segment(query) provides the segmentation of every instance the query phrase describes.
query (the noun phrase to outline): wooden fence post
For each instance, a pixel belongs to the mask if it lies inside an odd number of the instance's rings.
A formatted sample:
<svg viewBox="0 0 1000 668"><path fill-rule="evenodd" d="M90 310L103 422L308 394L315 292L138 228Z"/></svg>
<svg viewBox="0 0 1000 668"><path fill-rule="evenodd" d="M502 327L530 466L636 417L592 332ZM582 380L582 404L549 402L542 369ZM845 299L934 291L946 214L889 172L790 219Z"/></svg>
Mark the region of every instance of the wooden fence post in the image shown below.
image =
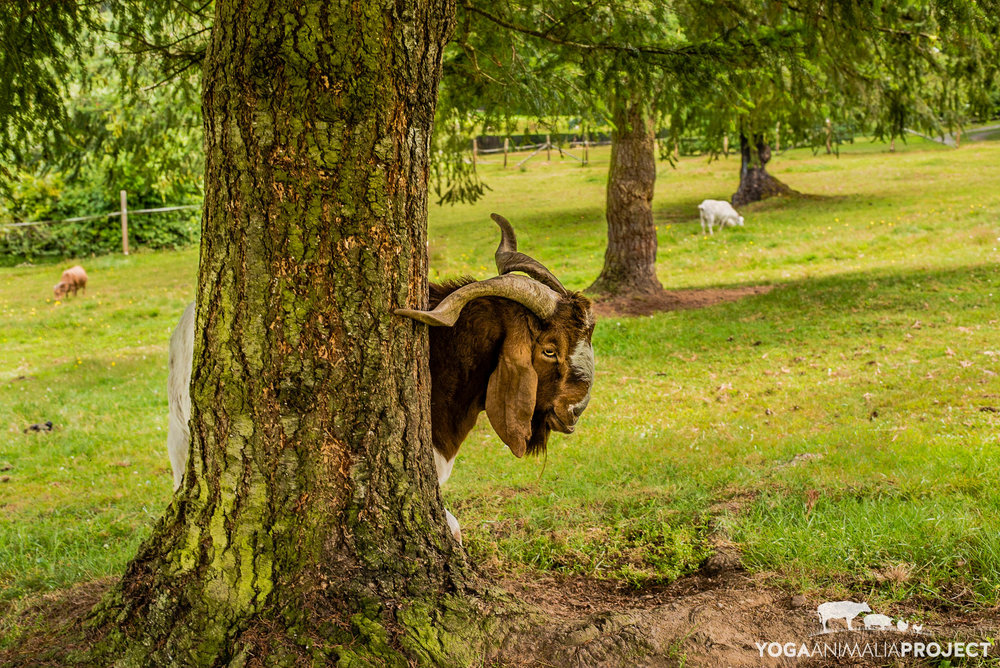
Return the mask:
<svg viewBox="0 0 1000 668"><path fill-rule="evenodd" d="M585 165L589 164L589 136L587 131L584 131L583 139L584 149L584 153L583 164Z"/></svg>
<svg viewBox="0 0 1000 668"><path fill-rule="evenodd" d="M478 145L477 138L473 136L472 141L472 164L475 169L478 157Z"/></svg>
<svg viewBox="0 0 1000 668"><path fill-rule="evenodd" d="M550 136L548 133L546 136L546 141L547 161L551 163L551 143Z"/></svg>
<svg viewBox="0 0 1000 668"><path fill-rule="evenodd" d="M509 143L509 137L504 137L504 147L503 168L507 168L508 157Z"/></svg>
<svg viewBox="0 0 1000 668"><path fill-rule="evenodd" d="M120 193L121 209L120 213L121 217L122 245L124 255L129 255L128 231L127 212L127 195L125 190L121 190Z"/></svg>

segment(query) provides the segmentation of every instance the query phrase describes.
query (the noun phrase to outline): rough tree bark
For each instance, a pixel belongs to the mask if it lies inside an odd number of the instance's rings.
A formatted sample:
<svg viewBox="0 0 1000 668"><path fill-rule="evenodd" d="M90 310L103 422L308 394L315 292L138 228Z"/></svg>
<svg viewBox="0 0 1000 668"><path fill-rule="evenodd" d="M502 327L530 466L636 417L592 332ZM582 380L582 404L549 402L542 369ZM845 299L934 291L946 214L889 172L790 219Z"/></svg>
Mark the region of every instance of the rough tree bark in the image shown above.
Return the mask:
<svg viewBox="0 0 1000 668"><path fill-rule="evenodd" d="M752 145L746 135L741 133L740 137L741 153L741 160L740 183L737 191L732 197L732 204L737 207L778 195L786 195L794 193L791 188L766 172L766 164L771 160L771 151L770 147L761 134L754 134Z"/></svg>
<svg viewBox="0 0 1000 668"><path fill-rule="evenodd" d="M607 188L606 216L608 227L608 243L602 273L588 289L591 293L611 295L658 292L663 289L656 275L656 261L657 239L651 207L655 183L655 137L653 124L640 101L631 101L617 107L614 114L615 129L612 134L611 164Z"/></svg>
<svg viewBox="0 0 1000 668"><path fill-rule="evenodd" d="M204 75L203 109L206 133L206 193L198 286L190 456L184 484L123 577L91 616L98 643L88 660L98 664L177 666L242 665L249 661L375 662L381 665L463 663L482 652L482 599L474 598L475 578L447 528L431 457L426 327L392 314L394 306L426 306L426 190L429 143L444 46L455 18L454 0L365 1L295 0L219 0Z"/></svg>

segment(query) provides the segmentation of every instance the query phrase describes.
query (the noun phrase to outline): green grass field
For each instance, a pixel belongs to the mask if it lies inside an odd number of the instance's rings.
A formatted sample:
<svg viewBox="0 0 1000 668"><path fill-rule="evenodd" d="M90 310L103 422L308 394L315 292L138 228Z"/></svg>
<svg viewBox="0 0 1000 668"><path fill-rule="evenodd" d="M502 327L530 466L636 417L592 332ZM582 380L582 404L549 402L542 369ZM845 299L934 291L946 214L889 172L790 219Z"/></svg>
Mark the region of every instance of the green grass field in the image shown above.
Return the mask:
<svg viewBox="0 0 1000 668"><path fill-rule="evenodd" d="M949 606L984 607L1000 603L1000 429L1000 143L968 144L958 151L913 138L891 155L884 145L860 142L844 147L838 157L801 150L777 155L770 171L809 197L764 202L745 209L746 227L703 238L695 205L704 198L727 199L736 188L738 160L682 159L675 170L661 162L654 206L660 241L659 277L667 289L772 284L771 293L698 310L600 321L593 340L598 359L593 399L574 436L553 435L546 462L514 459L482 419L464 447L443 498L461 523L469 552L501 571L543 569L622 579L636 586L668 581L696 569L719 539L738 544L746 566L797 592L864 592L871 604L918 599ZM197 251L193 250L83 259L91 278L87 296L56 303L50 292L65 264L0 270L0 490L0 604L120 572L169 500L171 481L166 453L166 352L169 333L195 288ZM534 159L522 170L481 167L491 192L477 205L430 210L431 278L490 275L498 233L487 214L499 211L514 223L522 249L548 265L571 288L584 289L600 270L605 239L603 211L608 149L591 151L592 164ZM53 433L21 433L30 424L49 420L57 426Z"/></svg>

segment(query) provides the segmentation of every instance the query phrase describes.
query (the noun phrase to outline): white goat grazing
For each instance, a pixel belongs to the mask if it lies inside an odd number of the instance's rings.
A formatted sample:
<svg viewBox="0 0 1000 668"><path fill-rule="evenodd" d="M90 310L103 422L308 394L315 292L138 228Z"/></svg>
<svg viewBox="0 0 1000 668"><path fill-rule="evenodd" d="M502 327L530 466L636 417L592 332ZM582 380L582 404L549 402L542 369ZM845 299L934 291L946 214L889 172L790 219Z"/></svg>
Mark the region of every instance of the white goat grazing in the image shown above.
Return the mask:
<svg viewBox="0 0 1000 668"><path fill-rule="evenodd" d="M744 218L731 206L729 202L716 200L705 200L699 205L700 219L703 234L706 230L710 235L714 234L713 229L713 225L718 225L720 229L727 226L744 226Z"/></svg>

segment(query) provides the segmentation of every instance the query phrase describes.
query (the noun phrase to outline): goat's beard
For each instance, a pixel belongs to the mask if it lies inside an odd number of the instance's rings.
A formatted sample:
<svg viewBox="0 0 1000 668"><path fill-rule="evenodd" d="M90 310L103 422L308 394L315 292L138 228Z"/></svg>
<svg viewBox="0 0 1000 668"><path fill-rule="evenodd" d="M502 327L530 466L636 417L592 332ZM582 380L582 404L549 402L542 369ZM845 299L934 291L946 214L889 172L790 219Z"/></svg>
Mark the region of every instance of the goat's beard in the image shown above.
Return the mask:
<svg viewBox="0 0 1000 668"><path fill-rule="evenodd" d="M531 437L526 448L526 454L531 455L539 455L545 453L550 429L547 423L547 413L543 411L535 411L532 418L532 430Z"/></svg>

